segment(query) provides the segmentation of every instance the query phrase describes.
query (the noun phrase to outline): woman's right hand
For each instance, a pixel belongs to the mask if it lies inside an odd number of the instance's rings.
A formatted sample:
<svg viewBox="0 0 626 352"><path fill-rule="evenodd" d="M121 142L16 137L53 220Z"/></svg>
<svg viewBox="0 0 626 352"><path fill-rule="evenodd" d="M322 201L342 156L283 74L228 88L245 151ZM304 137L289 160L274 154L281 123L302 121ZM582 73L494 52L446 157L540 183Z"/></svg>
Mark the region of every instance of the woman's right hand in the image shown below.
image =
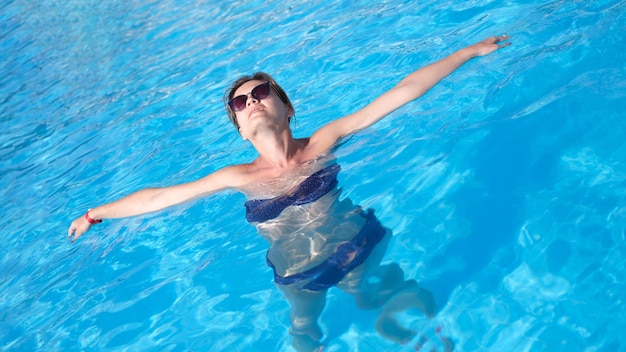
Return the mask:
<svg viewBox="0 0 626 352"><path fill-rule="evenodd" d="M216 191L239 186L249 182L245 176L249 174L247 165L225 167L198 180L173 186L157 188L147 188L136 192L113 202L100 205L89 210L89 213L74 220L68 230L68 237L73 242L89 230L92 224L88 221L87 216L98 222L102 219L113 219L130 217L160 210L203 196L210 194Z"/></svg>
<svg viewBox="0 0 626 352"><path fill-rule="evenodd" d="M71 224L68 230L68 237L72 243L90 229L92 224L88 222L84 215L74 220Z"/></svg>

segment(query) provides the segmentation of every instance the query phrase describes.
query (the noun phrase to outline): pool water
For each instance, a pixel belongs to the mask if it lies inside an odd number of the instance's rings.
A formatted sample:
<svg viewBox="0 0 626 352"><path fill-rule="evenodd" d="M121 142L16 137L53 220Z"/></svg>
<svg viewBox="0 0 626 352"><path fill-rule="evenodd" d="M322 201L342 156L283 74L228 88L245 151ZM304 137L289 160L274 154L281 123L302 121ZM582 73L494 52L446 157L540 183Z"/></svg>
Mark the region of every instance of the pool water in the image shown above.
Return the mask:
<svg viewBox="0 0 626 352"><path fill-rule="evenodd" d="M264 257L267 245L245 221L242 195L229 191L146 216L106 221L72 245L66 238L67 226L87 209L140 189L192 181L226 165L250 161L256 153L232 128L222 108L222 94L234 78L259 70L271 73L289 93L296 108L295 136L307 136L324 123L360 108L413 70L490 35L510 33L513 45L488 56L470 61L425 96L350 139L336 152L343 169L338 178L345 196L371 209L395 233L384 261L393 261L435 294L441 312L431 321L414 311L398 317L423 335L407 346L396 346L374 333L375 312L359 311L350 297L332 288L321 320L329 351L410 351L422 340L426 349L443 350L442 335L453 341L457 351L626 351L626 254L626 146L624 142L626 90L625 1L482 2L342 1L185 1L0 0L0 195L3 206L0 229L0 351L146 350L255 351L290 351L288 306L274 285Z"/></svg>

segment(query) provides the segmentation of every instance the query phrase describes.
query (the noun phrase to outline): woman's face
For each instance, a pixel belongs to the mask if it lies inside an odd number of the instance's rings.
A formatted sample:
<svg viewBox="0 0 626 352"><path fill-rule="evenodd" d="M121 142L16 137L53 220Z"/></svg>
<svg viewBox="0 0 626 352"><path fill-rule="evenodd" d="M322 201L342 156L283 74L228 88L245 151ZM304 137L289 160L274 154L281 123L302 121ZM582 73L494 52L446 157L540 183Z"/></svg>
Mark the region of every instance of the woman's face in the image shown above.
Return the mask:
<svg viewBox="0 0 626 352"><path fill-rule="evenodd" d="M234 99L239 99L234 105L238 108L235 114L239 127L239 131L243 138L247 139L255 136L258 129L263 127L282 128L289 126L289 118L292 114L290 109L282 102L273 89L267 82L256 80L252 80L245 83L238 88L233 95ZM245 103L245 107L242 103L244 98L236 98L240 96L246 96Z"/></svg>

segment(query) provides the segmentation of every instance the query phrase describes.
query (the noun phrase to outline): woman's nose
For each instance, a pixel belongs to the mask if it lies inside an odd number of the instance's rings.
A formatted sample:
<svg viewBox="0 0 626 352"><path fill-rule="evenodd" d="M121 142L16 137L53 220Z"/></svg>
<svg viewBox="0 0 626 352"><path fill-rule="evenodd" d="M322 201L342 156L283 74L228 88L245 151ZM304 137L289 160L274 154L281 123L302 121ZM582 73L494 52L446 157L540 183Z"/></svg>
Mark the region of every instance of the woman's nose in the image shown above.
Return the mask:
<svg viewBox="0 0 626 352"><path fill-rule="evenodd" d="M253 103L258 103L258 99L256 99L252 93L248 93L246 103L247 106L249 106Z"/></svg>

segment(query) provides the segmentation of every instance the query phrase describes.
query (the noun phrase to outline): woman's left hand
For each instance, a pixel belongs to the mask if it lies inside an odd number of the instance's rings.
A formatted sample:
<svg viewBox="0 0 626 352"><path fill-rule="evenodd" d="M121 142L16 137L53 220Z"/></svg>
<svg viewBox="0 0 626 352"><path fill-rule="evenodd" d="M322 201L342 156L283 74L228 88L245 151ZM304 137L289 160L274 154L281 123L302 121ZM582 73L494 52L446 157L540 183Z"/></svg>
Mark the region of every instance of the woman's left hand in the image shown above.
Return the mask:
<svg viewBox="0 0 626 352"><path fill-rule="evenodd" d="M472 50L473 56L483 56L491 53L501 48L511 45L511 42L504 42L512 38L505 33L504 35L490 37L484 40L474 44L467 48Z"/></svg>

